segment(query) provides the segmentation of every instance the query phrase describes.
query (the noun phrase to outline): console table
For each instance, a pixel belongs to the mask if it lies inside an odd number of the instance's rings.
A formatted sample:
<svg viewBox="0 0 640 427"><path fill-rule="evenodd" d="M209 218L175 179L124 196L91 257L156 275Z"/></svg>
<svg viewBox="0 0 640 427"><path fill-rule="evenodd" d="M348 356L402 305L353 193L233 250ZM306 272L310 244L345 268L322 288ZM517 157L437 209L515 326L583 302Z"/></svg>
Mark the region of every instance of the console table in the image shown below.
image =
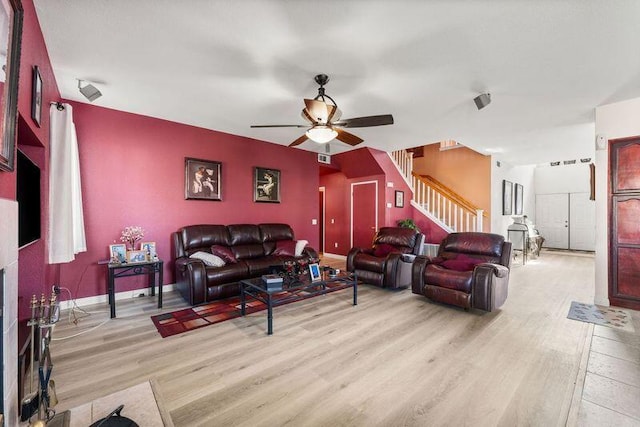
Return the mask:
<svg viewBox="0 0 640 427"><path fill-rule="evenodd" d="M115 279L123 277L142 275L146 274L148 277L148 282L151 289L151 295L155 297L155 289L156 277L158 280L158 308L162 308L163 263L162 259L153 261L134 263L121 263L123 264L108 263L108 293L110 309L110 318L116 318L115 297Z"/></svg>

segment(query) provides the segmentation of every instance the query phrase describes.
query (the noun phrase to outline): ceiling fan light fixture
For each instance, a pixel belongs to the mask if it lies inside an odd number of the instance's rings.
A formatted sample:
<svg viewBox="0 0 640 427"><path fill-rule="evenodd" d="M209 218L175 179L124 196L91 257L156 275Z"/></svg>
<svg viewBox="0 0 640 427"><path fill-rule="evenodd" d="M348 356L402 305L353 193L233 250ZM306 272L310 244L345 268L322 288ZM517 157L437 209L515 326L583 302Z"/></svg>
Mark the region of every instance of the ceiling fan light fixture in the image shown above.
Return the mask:
<svg viewBox="0 0 640 427"><path fill-rule="evenodd" d="M322 125L317 125L307 130L306 135L309 139L317 143L325 143L329 142L337 137L338 134L339 133L332 128L328 126Z"/></svg>

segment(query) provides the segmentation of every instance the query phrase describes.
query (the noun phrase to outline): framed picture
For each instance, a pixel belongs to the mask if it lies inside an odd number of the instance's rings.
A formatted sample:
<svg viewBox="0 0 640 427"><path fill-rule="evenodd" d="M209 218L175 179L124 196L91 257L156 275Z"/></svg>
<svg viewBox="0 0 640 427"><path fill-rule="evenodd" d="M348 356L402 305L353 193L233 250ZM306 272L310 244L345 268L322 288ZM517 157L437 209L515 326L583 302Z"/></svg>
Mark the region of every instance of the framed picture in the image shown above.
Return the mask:
<svg viewBox="0 0 640 427"><path fill-rule="evenodd" d="M515 183L515 210L514 214L517 215L522 215L523 213L523 186L520 184Z"/></svg>
<svg viewBox="0 0 640 427"><path fill-rule="evenodd" d="M0 56L2 68L4 75L2 81L4 83L3 88L0 92L0 113L0 159L0 170L9 171L14 170L16 136L18 88L21 42L24 10L19 1L15 0L1 1L0 8L0 39L4 41L3 52Z"/></svg>
<svg viewBox="0 0 640 427"><path fill-rule="evenodd" d="M110 263L121 263L126 262L127 258L126 257L126 253L127 253L125 244L109 244Z"/></svg>
<svg viewBox="0 0 640 427"><path fill-rule="evenodd" d="M156 249L156 243L154 242L141 242L140 250L144 251L144 252L149 254L152 260L157 254Z"/></svg>
<svg viewBox="0 0 640 427"><path fill-rule="evenodd" d="M193 199L219 201L221 200L221 163L219 162L192 158L185 158L185 199Z"/></svg>
<svg viewBox="0 0 640 427"><path fill-rule="evenodd" d="M130 263L134 263L145 262L147 261L146 252L147 251L139 250L133 250L127 252L127 262Z"/></svg>
<svg viewBox="0 0 640 427"><path fill-rule="evenodd" d="M32 118L39 128L41 124L42 100L42 79L39 70L38 66L33 66L32 89L32 97L31 114Z"/></svg>
<svg viewBox="0 0 640 427"><path fill-rule="evenodd" d="M310 276L312 282L320 281L321 279L321 274L319 264L315 263L311 264L309 264L309 268Z"/></svg>
<svg viewBox="0 0 640 427"><path fill-rule="evenodd" d="M396 190L395 193L395 207L399 207L400 208L404 207L404 192L399 190Z"/></svg>
<svg viewBox="0 0 640 427"><path fill-rule="evenodd" d="M512 215L513 211L512 208L513 204L512 199L513 186L512 182L503 179L503 210L502 215Z"/></svg>
<svg viewBox="0 0 640 427"><path fill-rule="evenodd" d="M279 170L256 167L254 177L254 202L263 202L280 203L280 172Z"/></svg>

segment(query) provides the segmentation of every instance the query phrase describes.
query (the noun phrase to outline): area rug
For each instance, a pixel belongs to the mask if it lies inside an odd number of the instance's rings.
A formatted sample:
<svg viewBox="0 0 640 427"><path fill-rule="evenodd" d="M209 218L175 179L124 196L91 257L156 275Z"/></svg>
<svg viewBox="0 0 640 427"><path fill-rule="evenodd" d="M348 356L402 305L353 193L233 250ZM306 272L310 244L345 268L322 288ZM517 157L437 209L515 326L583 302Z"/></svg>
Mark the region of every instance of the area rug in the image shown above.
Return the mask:
<svg viewBox="0 0 640 427"><path fill-rule="evenodd" d="M150 317L158 331L163 338L200 328L242 316L241 315L241 308L240 297L237 296L201 305L153 316ZM279 298L284 296L293 298L286 304L320 295L304 291L299 291L292 294L287 291L283 291L275 295ZM250 314L267 309L266 304L249 297L246 302L246 313ZM341 282L331 282L327 284L327 292L334 292L351 286Z"/></svg>
<svg viewBox="0 0 640 427"><path fill-rule="evenodd" d="M570 309L567 318L623 330L634 333L634 329L631 316L628 311L613 307L608 307L582 303L572 301Z"/></svg>

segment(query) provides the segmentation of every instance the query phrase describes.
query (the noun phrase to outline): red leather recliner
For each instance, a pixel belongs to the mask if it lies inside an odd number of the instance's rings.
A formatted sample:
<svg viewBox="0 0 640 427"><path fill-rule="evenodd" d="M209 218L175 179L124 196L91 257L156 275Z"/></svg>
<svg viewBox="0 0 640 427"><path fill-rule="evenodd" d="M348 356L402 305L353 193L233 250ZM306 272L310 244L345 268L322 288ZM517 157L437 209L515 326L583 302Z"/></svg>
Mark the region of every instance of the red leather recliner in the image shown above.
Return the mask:
<svg viewBox="0 0 640 427"><path fill-rule="evenodd" d="M507 298L508 284L511 261L511 242L505 241L503 236L496 234L472 232L451 233L440 244L438 256L433 258L421 256L417 257L412 267L412 293L423 295L432 300L461 307L465 309L473 308L490 312L501 306Z"/></svg>
<svg viewBox="0 0 640 427"><path fill-rule="evenodd" d="M375 234L371 248L363 248L355 247L350 250L347 257L347 270L357 274L358 280L386 288L399 288L408 287L411 282L411 266L415 256L421 253L424 242L424 235L415 230L401 227L383 227Z"/></svg>

